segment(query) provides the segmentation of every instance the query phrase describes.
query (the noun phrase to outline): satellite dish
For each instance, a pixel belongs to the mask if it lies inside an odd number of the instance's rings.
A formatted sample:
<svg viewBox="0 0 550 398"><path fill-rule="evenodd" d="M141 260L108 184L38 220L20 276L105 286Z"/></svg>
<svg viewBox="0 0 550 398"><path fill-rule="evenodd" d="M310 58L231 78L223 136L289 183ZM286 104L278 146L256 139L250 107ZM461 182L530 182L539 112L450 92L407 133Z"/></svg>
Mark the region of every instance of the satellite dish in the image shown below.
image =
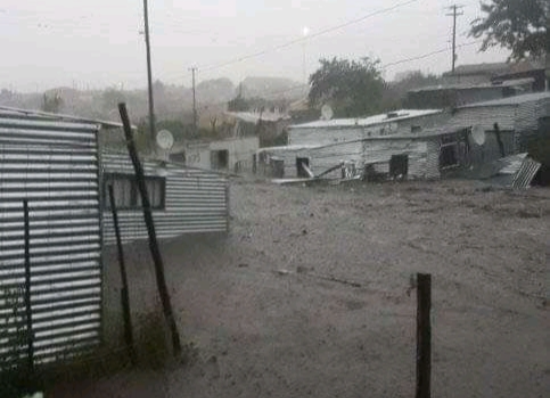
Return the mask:
<svg viewBox="0 0 550 398"><path fill-rule="evenodd" d="M156 138L156 142L159 148L163 149L164 150L170 150L172 147L174 143L174 139L172 133L167 130L162 130L157 133Z"/></svg>
<svg viewBox="0 0 550 398"><path fill-rule="evenodd" d="M323 121L324 120L331 120L334 114L332 108L328 105L323 105L321 109L321 113Z"/></svg>
<svg viewBox="0 0 550 398"><path fill-rule="evenodd" d="M485 132L482 126L480 125L476 125L472 127L471 134L472 139L474 143L480 146L481 146L485 143L486 137Z"/></svg>

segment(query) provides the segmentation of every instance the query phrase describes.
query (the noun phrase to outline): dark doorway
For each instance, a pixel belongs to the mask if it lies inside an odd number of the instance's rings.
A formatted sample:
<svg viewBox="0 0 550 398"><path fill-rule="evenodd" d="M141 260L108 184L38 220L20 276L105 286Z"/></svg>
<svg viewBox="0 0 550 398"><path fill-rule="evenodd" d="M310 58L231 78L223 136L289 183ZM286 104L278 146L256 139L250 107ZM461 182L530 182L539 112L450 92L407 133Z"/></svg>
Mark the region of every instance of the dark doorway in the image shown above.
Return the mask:
<svg viewBox="0 0 550 398"><path fill-rule="evenodd" d="M297 177L300 178L306 178L310 177L310 174L306 171L305 167L309 168L310 163L309 158L299 157L296 158Z"/></svg>
<svg viewBox="0 0 550 398"><path fill-rule="evenodd" d="M228 150L219 150L217 151L212 151L211 154L211 163L212 169L228 169L229 163L229 154Z"/></svg>
<svg viewBox="0 0 550 398"><path fill-rule="evenodd" d="M405 179L408 173L408 155L392 155L390 161L389 170L390 178L395 179Z"/></svg>

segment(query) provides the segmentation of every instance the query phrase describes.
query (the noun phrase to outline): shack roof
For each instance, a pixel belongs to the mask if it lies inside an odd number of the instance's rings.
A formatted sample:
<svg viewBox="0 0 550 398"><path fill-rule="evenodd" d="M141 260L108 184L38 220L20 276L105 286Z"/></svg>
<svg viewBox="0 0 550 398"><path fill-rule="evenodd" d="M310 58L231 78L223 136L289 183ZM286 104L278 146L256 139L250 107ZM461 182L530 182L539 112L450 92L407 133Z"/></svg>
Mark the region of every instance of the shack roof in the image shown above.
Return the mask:
<svg viewBox="0 0 550 398"><path fill-rule="evenodd" d="M486 101L475 103L467 104L460 107L458 109L485 107L513 106L516 106L530 102L535 102L547 99L550 99L550 92L539 92L533 93L525 94L503 98L495 100Z"/></svg>
<svg viewBox="0 0 550 398"><path fill-rule="evenodd" d="M14 107L0 106L0 116L9 117L22 117L20 116L32 117L43 120L62 121L81 123L97 124L106 129L121 128L123 127L122 123L86 118L75 116L62 114L50 113L37 110L28 110ZM133 130L137 128L132 125Z"/></svg>
<svg viewBox="0 0 550 398"><path fill-rule="evenodd" d="M292 129L303 129L318 128L322 129L339 128L352 128L357 126L364 127L387 123L391 123L410 119L442 113L444 111L440 109L416 110L407 110L405 109L363 118L348 118L342 119L322 120L296 125L289 126Z"/></svg>
<svg viewBox="0 0 550 398"><path fill-rule="evenodd" d="M454 90L475 90L496 89L504 87L509 87L525 85L532 83L536 80L531 77L527 78L515 79L506 80L492 83L488 83L472 84L466 83L446 84L426 86L411 90L408 92L414 93L431 91Z"/></svg>
<svg viewBox="0 0 550 398"><path fill-rule="evenodd" d="M290 116L285 114L268 112L257 113L253 112L225 112L226 115L233 117L244 122L257 124L259 120L266 122L277 122L282 120L286 120L290 119Z"/></svg>
<svg viewBox="0 0 550 398"><path fill-rule="evenodd" d="M459 65L455 68L454 72L447 72L443 75L452 75L450 74L466 76L469 75L488 74L492 74L501 73L509 71L511 67L509 63L500 62L498 63L489 63L473 64Z"/></svg>

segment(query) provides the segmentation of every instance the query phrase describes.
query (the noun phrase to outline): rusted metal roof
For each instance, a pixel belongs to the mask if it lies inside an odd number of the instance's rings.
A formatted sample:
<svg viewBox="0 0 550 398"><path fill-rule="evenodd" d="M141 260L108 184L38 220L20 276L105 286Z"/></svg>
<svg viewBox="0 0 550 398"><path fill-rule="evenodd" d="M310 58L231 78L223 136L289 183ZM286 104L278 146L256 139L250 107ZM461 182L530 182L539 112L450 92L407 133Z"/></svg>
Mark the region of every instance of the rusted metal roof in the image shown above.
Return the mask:
<svg viewBox="0 0 550 398"><path fill-rule="evenodd" d="M25 119L28 120L32 118L37 119L71 122L79 123L96 124L100 125L103 129L122 128L122 124L118 122L107 121L62 114L50 113L37 110L28 110L12 107L0 106L0 117L4 118L25 116ZM138 127L132 126L133 130Z"/></svg>

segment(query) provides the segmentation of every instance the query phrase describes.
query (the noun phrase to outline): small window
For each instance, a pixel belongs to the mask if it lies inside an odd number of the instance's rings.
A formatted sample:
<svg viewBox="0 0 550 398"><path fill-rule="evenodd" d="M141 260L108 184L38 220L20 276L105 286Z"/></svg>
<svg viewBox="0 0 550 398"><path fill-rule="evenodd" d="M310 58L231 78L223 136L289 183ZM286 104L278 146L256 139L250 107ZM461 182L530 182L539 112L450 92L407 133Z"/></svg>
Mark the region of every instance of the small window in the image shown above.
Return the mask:
<svg viewBox="0 0 550 398"><path fill-rule="evenodd" d="M447 144L442 146L440 150L440 155L439 160L440 168L443 169L455 167L459 165L458 156L458 147L456 142L452 144Z"/></svg>
<svg viewBox="0 0 550 398"><path fill-rule="evenodd" d="M418 125L412 125L411 128L411 133L418 133L422 131L422 127Z"/></svg>
<svg viewBox="0 0 550 398"><path fill-rule="evenodd" d="M123 174L105 174L104 197L104 202L107 209L110 209L110 199L108 195L108 186L112 184L115 198L115 204L118 210L136 210L141 208L141 198L135 176ZM161 177L152 177L146 176L145 181L150 203L152 209L157 210L161 210L165 208L165 179Z"/></svg>

